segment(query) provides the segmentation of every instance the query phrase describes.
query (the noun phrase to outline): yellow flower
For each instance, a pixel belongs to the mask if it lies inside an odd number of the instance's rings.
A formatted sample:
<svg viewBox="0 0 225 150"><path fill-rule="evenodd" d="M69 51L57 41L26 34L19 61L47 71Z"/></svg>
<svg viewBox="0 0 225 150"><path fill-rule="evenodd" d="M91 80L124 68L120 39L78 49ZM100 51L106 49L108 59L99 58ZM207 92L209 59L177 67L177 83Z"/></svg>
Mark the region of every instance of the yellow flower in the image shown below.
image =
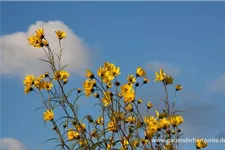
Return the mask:
<svg viewBox="0 0 225 150"><path fill-rule="evenodd" d="M147 105L147 108L150 109L153 107L153 104L149 101Z"/></svg>
<svg viewBox="0 0 225 150"><path fill-rule="evenodd" d="M170 76L166 76L165 78L165 82L167 85L172 84L173 84L173 77Z"/></svg>
<svg viewBox="0 0 225 150"><path fill-rule="evenodd" d="M46 82L46 80L43 84L45 89L47 90L51 90L51 89L53 86L54 85L50 82Z"/></svg>
<svg viewBox="0 0 225 150"><path fill-rule="evenodd" d="M94 80L87 79L87 80L83 82L83 85L84 89L91 89L96 85L96 81Z"/></svg>
<svg viewBox="0 0 225 150"><path fill-rule="evenodd" d="M134 116L130 116L126 118L125 121L125 122L130 123L132 124L136 122L136 118Z"/></svg>
<svg viewBox="0 0 225 150"><path fill-rule="evenodd" d="M82 132L86 130L86 125L83 123L79 123L81 124L76 124L75 127L76 128L78 132Z"/></svg>
<svg viewBox="0 0 225 150"><path fill-rule="evenodd" d="M132 90L132 84L128 83L129 84L125 84L121 86L121 91L122 95L123 95Z"/></svg>
<svg viewBox="0 0 225 150"><path fill-rule="evenodd" d="M136 77L135 79L134 75L128 75L127 79L129 83L135 83L136 81Z"/></svg>
<svg viewBox="0 0 225 150"><path fill-rule="evenodd" d="M55 31L56 35L58 38L60 40L66 37L66 32L60 30L56 30L58 31Z"/></svg>
<svg viewBox="0 0 225 150"><path fill-rule="evenodd" d="M165 74L161 68L159 73L157 72L155 72L155 80L153 81L164 81L164 80L166 76L166 72Z"/></svg>
<svg viewBox="0 0 225 150"><path fill-rule="evenodd" d="M112 99L111 92L107 91L105 92L104 93L104 98L103 96L102 101L105 107L106 105L106 107L110 104L111 104Z"/></svg>
<svg viewBox="0 0 225 150"><path fill-rule="evenodd" d="M36 36L41 39L45 38L44 37L44 29L42 28L39 29L34 32L36 32Z"/></svg>
<svg viewBox="0 0 225 150"><path fill-rule="evenodd" d="M106 150L111 150L112 149L112 145L113 144L109 143L108 142Z"/></svg>
<svg viewBox="0 0 225 150"><path fill-rule="evenodd" d="M28 36L28 41L29 45L33 46L36 47L37 47L38 44L40 47L39 41L41 41L41 39L36 36L30 36L29 38ZM37 46L35 46L35 45L36 45Z"/></svg>
<svg viewBox="0 0 225 150"><path fill-rule="evenodd" d="M139 99L138 102L138 104L141 104L143 100L141 99Z"/></svg>
<svg viewBox="0 0 225 150"><path fill-rule="evenodd" d="M27 94L31 91L33 90L31 86L29 85L28 85L24 87L24 93Z"/></svg>
<svg viewBox="0 0 225 150"><path fill-rule="evenodd" d="M109 69L109 71L113 77L118 76L120 73L120 67L117 67L113 64L112 64Z"/></svg>
<svg viewBox="0 0 225 150"><path fill-rule="evenodd" d="M84 139L80 139L79 142L79 143L81 146L82 147L88 144L88 141Z"/></svg>
<svg viewBox="0 0 225 150"><path fill-rule="evenodd" d="M143 83L145 84L151 81L146 77L144 77Z"/></svg>
<svg viewBox="0 0 225 150"><path fill-rule="evenodd" d="M168 144L164 145L164 149L167 150L176 150L176 147L175 149L171 143L166 143Z"/></svg>
<svg viewBox="0 0 225 150"><path fill-rule="evenodd" d="M205 148L207 146L207 142L202 138L200 139L196 139L196 148L199 149Z"/></svg>
<svg viewBox="0 0 225 150"><path fill-rule="evenodd" d="M137 139L135 139L132 143L133 147L135 148L139 146L139 142L141 142Z"/></svg>
<svg viewBox="0 0 225 150"><path fill-rule="evenodd" d="M44 115L44 120L46 121L50 121L54 118L54 114L52 110L47 110L45 111L43 117Z"/></svg>
<svg viewBox="0 0 225 150"><path fill-rule="evenodd" d="M99 135L98 134L96 130L93 130L91 133L91 137L95 138L96 139L97 139Z"/></svg>
<svg viewBox="0 0 225 150"><path fill-rule="evenodd" d="M123 95L124 99L124 102L127 103L133 102L135 99L135 94L133 88L132 90Z"/></svg>
<svg viewBox="0 0 225 150"><path fill-rule="evenodd" d="M56 71L54 74L54 78L57 80L64 80L68 79L68 78L70 75L68 72L64 70L59 70L61 71Z"/></svg>
<svg viewBox="0 0 225 150"><path fill-rule="evenodd" d="M142 77L147 75L144 69L140 67L139 66L136 70L136 73L137 77Z"/></svg>
<svg viewBox="0 0 225 150"><path fill-rule="evenodd" d="M177 126L183 123L184 121L183 117L182 116L174 115L170 117L170 124L174 126Z"/></svg>
<svg viewBox="0 0 225 150"><path fill-rule="evenodd" d="M102 79L103 77L104 79L107 74L108 76L108 72L109 73L107 69L100 67L97 71L98 76Z"/></svg>
<svg viewBox="0 0 225 150"><path fill-rule="evenodd" d="M25 76L25 78L23 82L25 86L30 86L34 83L34 79L35 79L34 75L30 74L32 75L29 75Z"/></svg>
<svg viewBox="0 0 225 150"><path fill-rule="evenodd" d="M44 87L44 83L42 79L42 77L38 77L36 78L35 79L34 84L36 88L39 88L37 89L42 90Z"/></svg>
<svg viewBox="0 0 225 150"><path fill-rule="evenodd" d="M129 140L128 142L127 138L123 137L122 138L121 137L122 141L123 148L126 148L129 144Z"/></svg>
<svg viewBox="0 0 225 150"><path fill-rule="evenodd" d="M115 111L114 111L111 117L112 118L110 119L115 121L116 120L120 121L125 119L125 116L123 112Z"/></svg>
<svg viewBox="0 0 225 150"><path fill-rule="evenodd" d="M159 118L160 115L158 111L156 109L156 118Z"/></svg>
<svg viewBox="0 0 225 150"><path fill-rule="evenodd" d="M94 77L94 74L88 69L86 69L86 73L85 76L91 79L95 78Z"/></svg>
<svg viewBox="0 0 225 150"><path fill-rule="evenodd" d="M42 40L41 42L43 43L41 45L45 46L49 46L49 42L46 40Z"/></svg>
<svg viewBox="0 0 225 150"><path fill-rule="evenodd" d="M178 91L182 90L182 86L179 84L177 84L175 88L176 88L176 91Z"/></svg>
<svg viewBox="0 0 225 150"><path fill-rule="evenodd" d="M103 121L104 121L102 116L99 116L96 121L97 124L101 126L103 125Z"/></svg>
<svg viewBox="0 0 225 150"><path fill-rule="evenodd" d="M70 141L75 139L79 139L80 138L80 134L78 132L74 131L71 129L69 129L67 133L68 140L70 140Z"/></svg>
<svg viewBox="0 0 225 150"><path fill-rule="evenodd" d="M115 122L114 121L111 121L107 124L109 131L113 132L116 132L118 129Z"/></svg>
<svg viewBox="0 0 225 150"><path fill-rule="evenodd" d="M144 138L141 138L141 141L143 145L147 145L148 144L148 140Z"/></svg>
<svg viewBox="0 0 225 150"><path fill-rule="evenodd" d="M121 86L121 91L122 95L124 98L124 102L127 103L134 101L135 97L135 93L132 87L132 84L130 83L126 84L125 84Z"/></svg>
<svg viewBox="0 0 225 150"><path fill-rule="evenodd" d="M130 103L124 108L128 111L133 111L133 107L131 103Z"/></svg>
<svg viewBox="0 0 225 150"><path fill-rule="evenodd" d="M161 119L159 121L159 126L161 129L166 128L170 125L170 122L165 118Z"/></svg>

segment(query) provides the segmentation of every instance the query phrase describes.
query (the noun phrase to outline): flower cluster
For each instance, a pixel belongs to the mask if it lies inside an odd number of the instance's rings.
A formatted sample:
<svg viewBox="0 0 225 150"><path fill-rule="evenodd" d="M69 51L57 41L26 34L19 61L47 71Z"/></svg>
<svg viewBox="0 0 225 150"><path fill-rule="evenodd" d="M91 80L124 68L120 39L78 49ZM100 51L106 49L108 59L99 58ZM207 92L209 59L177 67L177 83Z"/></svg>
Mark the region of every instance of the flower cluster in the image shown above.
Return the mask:
<svg viewBox="0 0 225 150"><path fill-rule="evenodd" d="M64 150L81 149L104 149L108 150L115 149L126 150L130 149L134 150L139 149L148 150L146 149L157 150L179 150L178 144L169 139L179 139L182 134L181 125L185 119L175 109L175 101L169 99L169 94L167 89L171 87L175 93L175 99L178 92L182 90L182 87L179 83L172 87L174 81L173 77L166 74L161 68L155 75L152 80L160 82L164 88L165 98L163 101L165 104L165 109L157 110L153 115L151 110L154 106L152 101L147 101L138 95L139 90L147 84L152 85L145 69L138 66L133 74L128 74L124 81L120 79L121 69L111 62L106 62L94 72L86 68L86 79L83 83L83 88L78 88L67 91L64 84L67 84L70 74L64 70L65 66L61 67L60 62L62 54L62 48L59 55L53 53L45 37L44 29L38 29L33 36L28 38L29 44L34 47L42 47L47 57L46 61L50 66L52 73L47 72L39 76L27 75L24 80L24 89L25 95L31 91L35 91L41 98L45 111L43 115L44 121L52 123L53 129L59 137L50 139L51 140L57 139L59 147ZM87 115L82 118L78 115L78 111L77 102L82 95L89 97L95 98L96 107L100 107L98 116ZM57 29L56 34L61 48L61 40L66 37L66 32ZM208 144L202 139L196 139L196 148L199 149L205 148ZM60 116L54 115L55 109L59 109L64 113ZM59 66L56 67L55 54L59 62ZM158 141L154 144L152 140L163 139L165 141ZM143 115L144 108L146 111L146 115ZM45 51L45 47L47 47L48 52ZM48 92L43 93L43 89ZM166 142L168 140L171 142Z"/></svg>

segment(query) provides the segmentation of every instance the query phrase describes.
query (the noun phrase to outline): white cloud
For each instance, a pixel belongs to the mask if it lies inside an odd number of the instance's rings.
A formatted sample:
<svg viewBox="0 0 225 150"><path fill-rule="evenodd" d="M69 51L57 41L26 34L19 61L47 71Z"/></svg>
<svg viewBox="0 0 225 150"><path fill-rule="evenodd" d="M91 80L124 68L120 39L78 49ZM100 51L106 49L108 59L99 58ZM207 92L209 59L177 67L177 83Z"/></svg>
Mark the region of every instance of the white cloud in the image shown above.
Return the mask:
<svg viewBox="0 0 225 150"><path fill-rule="evenodd" d="M2 138L4 139L0 139L0 149L3 150L26 150L25 146L20 142L18 140L11 138Z"/></svg>
<svg viewBox="0 0 225 150"><path fill-rule="evenodd" d="M160 67L161 68L167 73L170 75L174 76L178 76L181 72L181 68L180 70L176 65L166 62L156 60L154 61L153 61L149 63L148 64L148 65L152 71L159 71Z"/></svg>
<svg viewBox="0 0 225 150"><path fill-rule="evenodd" d="M22 75L29 73L33 73L33 74L37 75L46 71L47 71L48 65L44 62L37 60L45 57L44 53L42 49L34 48L28 45L27 38L34 34L35 30L39 28L44 28L45 32L46 38L49 42L51 47L55 52L59 53L59 48L58 39L56 38L55 31L59 29L67 32L67 38L62 40L63 48L63 56L62 61L63 65L71 64L67 69L68 71L79 74L83 73L82 71L89 66L90 62L89 63L89 58L87 46L81 38L77 36L74 32L61 21L53 21L45 22L39 21L29 27L27 32L19 32L8 35L3 35L5 36L0 37L1 43L1 73L7 75L11 75L15 76Z"/></svg>
<svg viewBox="0 0 225 150"><path fill-rule="evenodd" d="M225 92L225 74L218 77L218 78L214 80L210 83L208 85L209 89L214 92Z"/></svg>

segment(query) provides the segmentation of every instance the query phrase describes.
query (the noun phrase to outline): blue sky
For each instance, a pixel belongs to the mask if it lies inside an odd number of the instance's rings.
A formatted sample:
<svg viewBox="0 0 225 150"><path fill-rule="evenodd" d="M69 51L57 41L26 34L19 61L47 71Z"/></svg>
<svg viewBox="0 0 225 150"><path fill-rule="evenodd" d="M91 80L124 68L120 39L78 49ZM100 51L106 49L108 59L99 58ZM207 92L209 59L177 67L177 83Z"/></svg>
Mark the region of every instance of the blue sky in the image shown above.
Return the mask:
<svg viewBox="0 0 225 150"><path fill-rule="evenodd" d="M149 73L149 78L153 77L152 71L162 66L175 76L175 81L182 84L184 89L180 94L178 105L177 107L187 110L187 114L183 114L185 118L184 132L189 136L211 138L220 136L225 138L225 128L223 127L225 115L225 66L225 2L1 2L1 38L2 42L1 51L1 138L13 138L21 142L30 150L43 150L52 149L52 143L42 144L45 140L54 135L51 130L51 126L44 127L42 119L42 111L33 112L33 110L41 105L40 101L35 94L24 95L22 81L21 70L28 71L34 68L32 63L24 65L22 62L30 62L28 55L22 49L29 45L21 45L19 35L26 35L31 25L35 25L39 21L45 22L46 26L50 27L48 21L58 21L74 32L71 36L76 35L79 44L81 43L86 52L78 51L75 55L79 56L83 54L79 61L81 65L80 70L74 69L74 74L72 74L68 88L76 87L80 87L84 79L80 74L86 67L95 70L106 61L110 61L121 67L122 72L121 76L126 77L129 73L133 73L137 66L143 66ZM153 83L143 90L143 96L146 100L150 97L155 105L160 107L159 100L161 97L162 89L155 83ZM88 113L92 113L93 105L93 99L82 99L84 104L91 104L83 107L81 102L80 116ZM207 149L211 150L218 149L224 149L224 144L209 144ZM194 149L193 144L188 144L182 148L185 150ZM73 48L70 51L70 55L74 54ZM87 65L81 66L87 61ZM71 41L68 36L66 40ZM8 67L12 69L7 71Z"/></svg>

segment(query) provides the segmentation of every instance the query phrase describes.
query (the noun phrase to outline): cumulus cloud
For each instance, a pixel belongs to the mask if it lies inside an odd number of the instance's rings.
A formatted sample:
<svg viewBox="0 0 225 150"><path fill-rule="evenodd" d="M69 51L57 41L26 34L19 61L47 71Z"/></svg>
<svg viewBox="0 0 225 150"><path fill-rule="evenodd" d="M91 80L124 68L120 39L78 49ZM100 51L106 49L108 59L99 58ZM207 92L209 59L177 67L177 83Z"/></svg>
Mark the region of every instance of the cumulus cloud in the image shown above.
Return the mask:
<svg viewBox="0 0 225 150"><path fill-rule="evenodd" d="M220 76L219 77L208 84L209 89L213 91L214 92L225 92L225 74Z"/></svg>
<svg viewBox="0 0 225 150"><path fill-rule="evenodd" d="M4 139L0 139L0 149L3 150L26 150L25 146L19 141L15 139L11 138L2 138Z"/></svg>
<svg viewBox="0 0 225 150"><path fill-rule="evenodd" d="M45 32L46 38L49 42L52 50L57 53L59 52L59 43L57 38L54 32L59 29L67 32L67 38L62 40L63 49L63 53L62 64L65 65L70 64L67 69L69 71L73 73L79 74L83 73L82 71L89 66L90 62L88 52L88 48L82 39L78 36L67 26L63 22L59 21L53 21L45 22L39 21L34 24L30 26L26 32L19 32L7 35L5 35L0 38L1 42L1 69L1 73L5 75L13 75L15 76L22 75L29 73L37 74L37 75L46 71L48 67L46 63L39 61L40 58L46 58L42 49L35 48L28 46L27 39L31 35L33 35L35 31L39 28L44 28Z"/></svg>
<svg viewBox="0 0 225 150"><path fill-rule="evenodd" d="M171 75L173 76L177 76L181 73L181 69L176 66L176 65L166 62L156 60L154 61L153 61L149 63L148 64L148 65L152 71L157 71L161 68L166 72Z"/></svg>

